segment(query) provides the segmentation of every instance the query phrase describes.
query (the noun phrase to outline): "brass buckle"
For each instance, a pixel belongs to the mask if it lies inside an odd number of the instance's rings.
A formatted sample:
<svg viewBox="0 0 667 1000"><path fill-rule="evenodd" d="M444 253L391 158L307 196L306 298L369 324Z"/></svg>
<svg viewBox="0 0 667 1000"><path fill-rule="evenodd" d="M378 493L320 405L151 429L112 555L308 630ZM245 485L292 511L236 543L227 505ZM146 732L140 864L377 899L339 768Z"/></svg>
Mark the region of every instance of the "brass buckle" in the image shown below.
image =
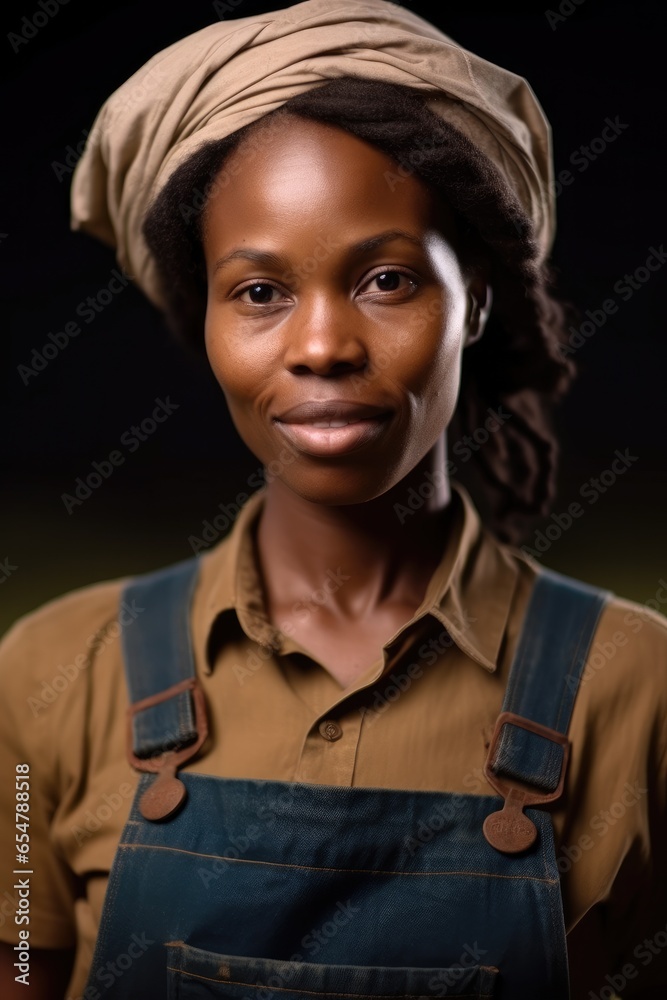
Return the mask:
<svg viewBox="0 0 667 1000"><path fill-rule="evenodd" d="M157 773L158 777L143 794L139 803L139 810L146 819L154 821L170 818L183 805L187 792L185 786L176 774L179 767L194 756L202 746L208 735L208 722L204 695L197 678L189 678L155 695L129 705L127 712L127 755L129 762L134 769L141 772ZM167 700L188 690L192 692L195 711L196 740L186 746L174 750L162 751L152 757L142 758L135 753L132 723L133 718L137 713Z"/></svg>
<svg viewBox="0 0 667 1000"><path fill-rule="evenodd" d="M511 712L501 712L497 719L484 767L483 773L487 780L505 800L502 809L487 816L483 825L484 836L493 847L505 853L517 853L531 847L537 836L537 829L532 820L523 813L524 808L553 801L560 797L563 791L566 771L569 759L570 741L566 735ZM506 724L511 724L557 743L564 749L558 786L553 792L541 792L528 783L499 776L492 771L491 762L494 758L502 728Z"/></svg>

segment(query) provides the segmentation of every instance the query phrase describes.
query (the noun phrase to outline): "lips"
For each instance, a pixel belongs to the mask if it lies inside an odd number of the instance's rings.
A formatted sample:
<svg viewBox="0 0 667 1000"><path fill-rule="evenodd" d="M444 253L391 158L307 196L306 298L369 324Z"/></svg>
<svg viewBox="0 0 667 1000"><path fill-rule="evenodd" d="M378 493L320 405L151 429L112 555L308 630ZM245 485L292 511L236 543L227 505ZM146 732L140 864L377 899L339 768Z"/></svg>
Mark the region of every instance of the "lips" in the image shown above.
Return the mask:
<svg viewBox="0 0 667 1000"><path fill-rule="evenodd" d="M378 438L382 434L390 416L390 411L382 407L340 400L305 402L291 408L274 418L277 427L298 450L310 455L323 457L340 455L355 451Z"/></svg>
<svg viewBox="0 0 667 1000"><path fill-rule="evenodd" d="M329 400L325 401L309 401L296 405L274 418L284 423L314 424L318 423L329 424L333 421L342 421L347 423L388 414L387 408L342 400Z"/></svg>

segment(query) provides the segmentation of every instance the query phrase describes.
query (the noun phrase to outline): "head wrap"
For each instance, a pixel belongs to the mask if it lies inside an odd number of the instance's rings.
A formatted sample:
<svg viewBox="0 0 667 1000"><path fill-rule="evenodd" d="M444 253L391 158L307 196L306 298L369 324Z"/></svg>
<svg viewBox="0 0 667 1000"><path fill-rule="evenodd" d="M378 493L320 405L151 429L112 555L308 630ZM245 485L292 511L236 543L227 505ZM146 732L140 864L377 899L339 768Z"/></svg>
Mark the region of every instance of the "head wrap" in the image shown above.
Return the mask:
<svg viewBox="0 0 667 1000"><path fill-rule="evenodd" d="M157 53L107 100L97 116L72 180L72 229L84 230L116 248L119 261L155 305L164 308L158 272L141 232L145 213L170 176L203 142L221 139L281 106L291 97L339 76L358 76L411 86L423 92L431 109L465 134L498 168L534 227L542 258L548 254L554 234L554 194L549 123L526 80L471 53L423 19L387 0L306 0L283 10L212 24Z"/></svg>

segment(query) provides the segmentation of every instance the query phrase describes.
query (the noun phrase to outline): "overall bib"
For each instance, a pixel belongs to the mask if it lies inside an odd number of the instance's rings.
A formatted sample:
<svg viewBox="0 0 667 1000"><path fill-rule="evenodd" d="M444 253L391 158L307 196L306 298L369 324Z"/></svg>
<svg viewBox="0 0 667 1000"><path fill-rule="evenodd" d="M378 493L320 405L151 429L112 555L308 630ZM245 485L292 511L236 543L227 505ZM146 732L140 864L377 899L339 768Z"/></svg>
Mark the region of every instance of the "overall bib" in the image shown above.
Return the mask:
<svg viewBox="0 0 667 1000"><path fill-rule="evenodd" d="M197 571L196 559L133 580L122 596L145 610L122 634L130 702L129 742L132 761L143 773L111 870L99 934L85 998L265 1000L327 1000L377 998L471 997L510 1000L569 1000L569 981L563 910L551 815L539 806L561 795L570 745L566 735L581 674L602 608L612 594L541 568L535 581L484 771L497 796L217 777L177 770L204 743L207 727L203 695L196 680L189 628L189 608Z"/></svg>

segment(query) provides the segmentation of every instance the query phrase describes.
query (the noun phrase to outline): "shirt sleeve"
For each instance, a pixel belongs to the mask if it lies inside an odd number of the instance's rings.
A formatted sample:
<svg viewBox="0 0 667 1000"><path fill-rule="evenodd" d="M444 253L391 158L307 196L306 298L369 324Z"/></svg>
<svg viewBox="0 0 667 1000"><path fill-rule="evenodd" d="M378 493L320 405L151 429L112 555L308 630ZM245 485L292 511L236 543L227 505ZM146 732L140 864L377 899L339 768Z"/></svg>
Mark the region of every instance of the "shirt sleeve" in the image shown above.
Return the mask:
<svg viewBox="0 0 667 1000"><path fill-rule="evenodd" d="M600 983L601 996L605 996L604 987L610 987L623 1000L664 1000L667 995L667 619L651 612L646 623L654 641L648 673L652 675L652 689L655 705L655 715L645 720L650 736L648 743L653 749L646 762L645 775L636 792L643 797L643 836L628 846L622 866L627 869L617 881L632 888L617 898L611 889L608 911L608 953L612 960L612 969L605 982Z"/></svg>
<svg viewBox="0 0 667 1000"><path fill-rule="evenodd" d="M0 642L0 689L3 693L3 716L0 734L0 941L17 944L20 929L29 931L29 945L39 948L63 948L75 946L74 901L77 895L76 879L54 847L50 837L52 820L57 804L57 765L54 752L53 713L41 710L50 694L40 681L38 663L52 665L56 650L46 653L39 639L42 630L33 626L37 612L20 619Z"/></svg>

